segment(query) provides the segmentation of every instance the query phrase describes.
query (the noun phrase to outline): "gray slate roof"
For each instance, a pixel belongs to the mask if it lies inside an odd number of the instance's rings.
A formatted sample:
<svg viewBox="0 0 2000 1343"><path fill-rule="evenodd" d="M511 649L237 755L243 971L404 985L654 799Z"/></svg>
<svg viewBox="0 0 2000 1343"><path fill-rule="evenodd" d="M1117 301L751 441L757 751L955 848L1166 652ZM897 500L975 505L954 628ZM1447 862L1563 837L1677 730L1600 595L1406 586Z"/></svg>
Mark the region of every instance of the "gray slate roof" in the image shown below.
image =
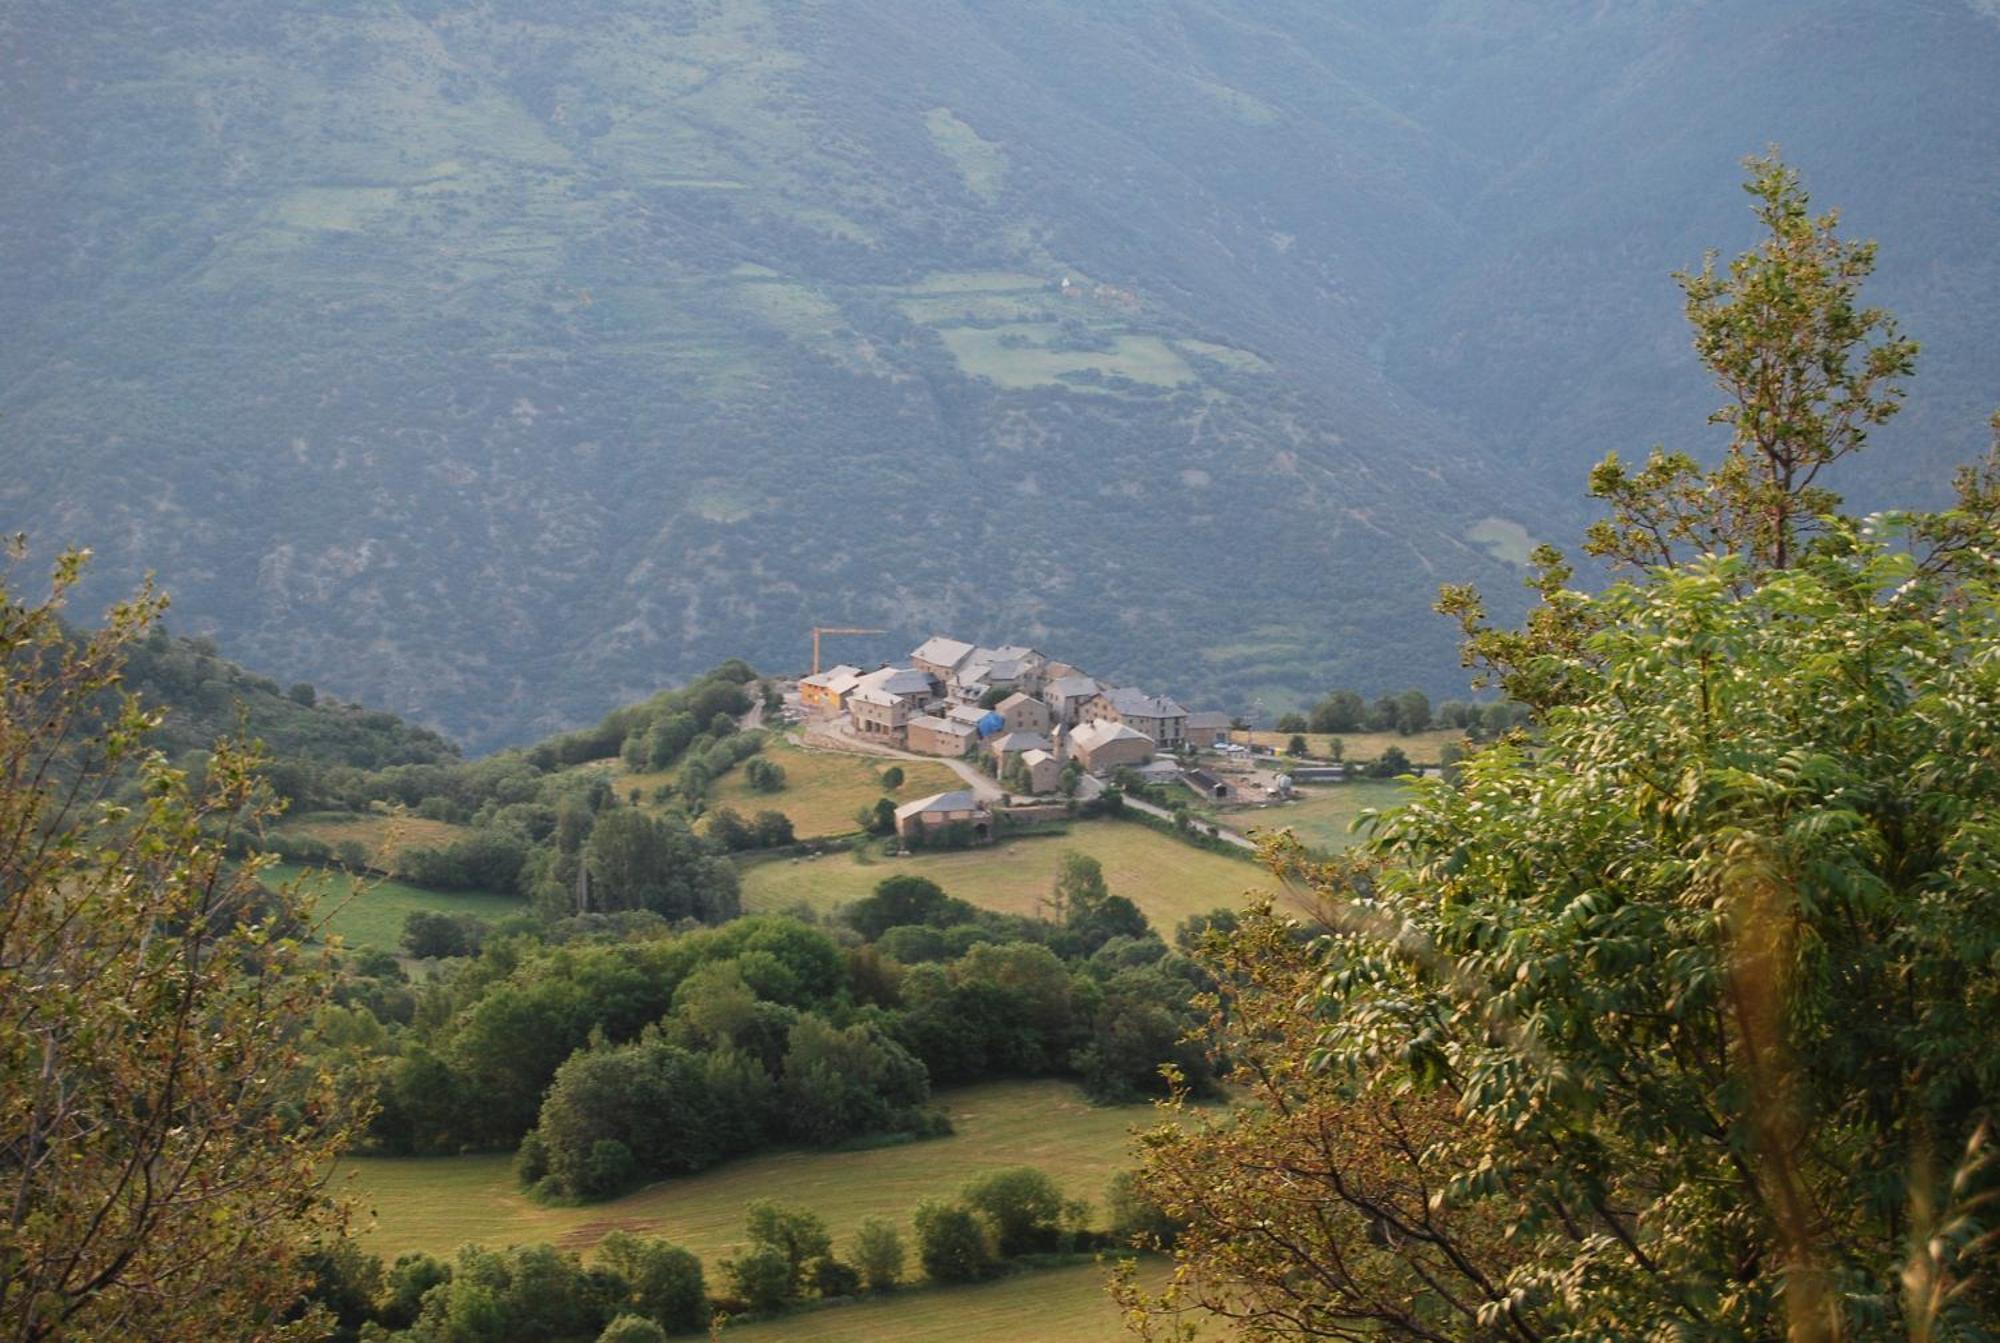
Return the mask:
<svg viewBox="0 0 2000 1343"><path fill-rule="evenodd" d="M1068 699L1086 698L1100 692L1101 686L1095 679L1086 675L1080 674L1059 678L1048 685L1046 692L1049 697Z"/></svg>
<svg viewBox="0 0 2000 1343"><path fill-rule="evenodd" d="M954 790L910 802L896 809L895 814L899 820L920 814L979 810L979 804L971 790Z"/></svg>
<svg viewBox="0 0 2000 1343"><path fill-rule="evenodd" d="M1105 692L1105 697L1115 711L1122 715L1158 718L1187 717L1187 711L1171 699L1163 697L1153 697L1131 688L1119 688Z"/></svg>
<svg viewBox="0 0 2000 1343"><path fill-rule="evenodd" d="M911 653L912 660L921 660L955 669L975 650L973 645L935 634Z"/></svg>

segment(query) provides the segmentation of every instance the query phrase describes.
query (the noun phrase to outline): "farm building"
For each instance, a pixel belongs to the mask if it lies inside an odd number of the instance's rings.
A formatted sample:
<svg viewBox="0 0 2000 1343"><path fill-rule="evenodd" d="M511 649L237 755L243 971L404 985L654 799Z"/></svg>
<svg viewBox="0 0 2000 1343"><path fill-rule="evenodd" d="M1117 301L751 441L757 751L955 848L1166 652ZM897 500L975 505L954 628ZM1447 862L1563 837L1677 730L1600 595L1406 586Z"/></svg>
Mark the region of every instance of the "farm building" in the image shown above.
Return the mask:
<svg viewBox="0 0 2000 1343"><path fill-rule="evenodd" d="M1218 712L1189 713L1186 723L1186 734L1188 742L1195 747L1204 749L1213 747L1220 741L1226 740L1230 727L1229 715Z"/></svg>
<svg viewBox="0 0 2000 1343"><path fill-rule="evenodd" d="M1123 766L1135 766L1150 760L1154 753L1154 741L1136 730L1108 720L1097 720L1077 728L1069 734L1069 747L1072 755L1093 773L1101 773Z"/></svg>
<svg viewBox="0 0 2000 1343"><path fill-rule="evenodd" d="M992 812L968 790L956 790L917 800L897 808L895 812L898 835L906 841L924 838L927 834L952 825L962 824L969 827L972 838L983 843L992 836Z"/></svg>

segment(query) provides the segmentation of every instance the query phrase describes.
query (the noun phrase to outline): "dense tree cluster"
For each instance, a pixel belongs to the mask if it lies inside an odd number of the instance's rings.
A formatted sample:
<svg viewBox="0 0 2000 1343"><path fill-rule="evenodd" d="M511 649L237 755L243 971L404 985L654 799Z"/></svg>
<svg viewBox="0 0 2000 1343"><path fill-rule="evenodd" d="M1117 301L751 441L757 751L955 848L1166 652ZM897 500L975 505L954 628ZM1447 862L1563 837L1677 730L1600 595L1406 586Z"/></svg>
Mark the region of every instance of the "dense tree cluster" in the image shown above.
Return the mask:
<svg viewBox="0 0 2000 1343"><path fill-rule="evenodd" d="M1941 514L1844 518L1818 476L1894 412L1913 349L1884 314L1856 301L1873 249L1841 241L1781 163L1755 160L1749 188L1768 238L1734 263L1681 277L1698 349L1724 391L1732 442L1719 466L1660 451L1636 472L1610 459L1591 480L1612 514L1587 543L1628 575L1600 592L1575 588L1560 554L1538 556L1542 601L1521 630L1487 627L1475 593L1448 590L1443 605L1466 622L1469 656L1537 716L1537 735L1473 753L1387 818L1363 849L1331 865L1274 849L1273 860L1321 902L1314 927L1263 914L1210 944L1215 1034L1255 1102L1198 1131L1153 1135L1139 1186L1178 1226L1179 1271L1160 1300L1126 1284L1140 1312L1196 1305L1236 1321L1245 1338L1562 1339L1624 1337L1965 1340L1992 1337L2000 1168L1989 1132L2000 1091L2000 762L1993 752L2000 663L2000 452L1957 478L1957 506Z"/></svg>
<svg viewBox="0 0 2000 1343"><path fill-rule="evenodd" d="M425 948L473 953L415 987L389 958L358 958L317 1035L338 1066L380 1079L372 1140L383 1152L410 1153L517 1147L520 1177L548 1198L602 1197L643 1179L690 1172L773 1143L824 1145L867 1134L935 1132L941 1121L929 1105L931 1087L1007 1074L1075 1076L1106 1099L1165 1091L1165 1066L1200 1088L1211 1075L1202 1051L1182 1041L1193 1021L1187 1001L1205 981L1183 954L1166 946L1131 902L1107 890L1094 860L1066 854L1046 920L979 912L921 877L890 876L828 929L767 915L680 933L645 909L574 919L541 933L524 927L476 932L445 916L428 916L409 929Z"/></svg>

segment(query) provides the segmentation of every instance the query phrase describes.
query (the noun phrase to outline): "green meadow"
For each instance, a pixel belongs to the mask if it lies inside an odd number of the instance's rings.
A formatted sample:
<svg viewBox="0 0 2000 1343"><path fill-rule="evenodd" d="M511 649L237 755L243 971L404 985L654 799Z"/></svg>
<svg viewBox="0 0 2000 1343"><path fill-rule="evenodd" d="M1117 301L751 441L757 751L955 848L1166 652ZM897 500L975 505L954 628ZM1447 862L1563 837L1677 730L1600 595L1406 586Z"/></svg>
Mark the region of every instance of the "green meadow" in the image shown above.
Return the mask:
<svg viewBox="0 0 2000 1343"><path fill-rule="evenodd" d="M866 1217L883 1216L903 1223L922 1198L950 1193L976 1174L1024 1164L1046 1171L1071 1195L1099 1206L1111 1175L1128 1164L1129 1131L1156 1122L1159 1113L1149 1105L1097 1107L1074 1084L1052 1080L986 1082L943 1094L955 1131L947 1137L853 1151L779 1152L747 1158L698 1175L655 1183L619 1199L582 1206L544 1206L530 1199L514 1180L510 1155L422 1158L354 1158L344 1162L335 1184L356 1197L368 1248L390 1260L408 1250L447 1256L465 1242L498 1246L542 1242L586 1252L613 1229L666 1238L698 1254L711 1271L742 1239L743 1207L754 1198L775 1198L820 1213L840 1245Z"/></svg>
<svg viewBox="0 0 2000 1343"><path fill-rule="evenodd" d="M1270 885L1264 871L1249 862L1199 849L1138 825L1103 820L1074 823L1067 835L1006 838L991 846L957 852L916 854L905 858L886 858L865 849L812 858L766 860L746 866L743 875L744 905L750 911L786 910L804 904L822 912L864 897L887 876L910 873L934 880L950 894L984 908L1027 916L1042 913L1064 850L1081 850L1100 861L1110 891L1133 900L1164 936L1182 919L1223 906L1240 907L1246 892Z"/></svg>

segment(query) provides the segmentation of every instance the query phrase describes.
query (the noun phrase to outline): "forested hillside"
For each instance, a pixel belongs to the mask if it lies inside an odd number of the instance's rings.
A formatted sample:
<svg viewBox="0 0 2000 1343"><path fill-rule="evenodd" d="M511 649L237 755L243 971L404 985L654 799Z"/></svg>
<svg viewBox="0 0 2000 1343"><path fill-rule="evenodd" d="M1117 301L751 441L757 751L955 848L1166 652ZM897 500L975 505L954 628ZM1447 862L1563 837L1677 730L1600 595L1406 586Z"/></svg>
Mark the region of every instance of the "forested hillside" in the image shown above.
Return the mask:
<svg viewBox="0 0 2000 1343"><path fill-rule="evenodd" d="M1876 292L1928 346L1911 406L1857 485L1917 497L1972 445L1995 386L1992 291L2000 23L1969 3L1620 4L1188 0L1166 5L585 0L558 8L512 0L194 0L174 7L25 0L0 12L0 311L0 528L97 548L101 594L157 567L183 628L211 633L253 664L416 716L477 748L533 739L739 653L772 670L797 665L809 623L886 626L885 656L933 630L1038 643L1074 661L1232 710L1341 684L1452 689L1452 630L1424 613L1439 580L1476 580L1503 602L1528 539L1573 534L1580 466L1610 448L1639 449L1705 410L1666 273L1750 233L1731 190L1740 156L1778 139L1824 200L1886 244Z"/></svg>

